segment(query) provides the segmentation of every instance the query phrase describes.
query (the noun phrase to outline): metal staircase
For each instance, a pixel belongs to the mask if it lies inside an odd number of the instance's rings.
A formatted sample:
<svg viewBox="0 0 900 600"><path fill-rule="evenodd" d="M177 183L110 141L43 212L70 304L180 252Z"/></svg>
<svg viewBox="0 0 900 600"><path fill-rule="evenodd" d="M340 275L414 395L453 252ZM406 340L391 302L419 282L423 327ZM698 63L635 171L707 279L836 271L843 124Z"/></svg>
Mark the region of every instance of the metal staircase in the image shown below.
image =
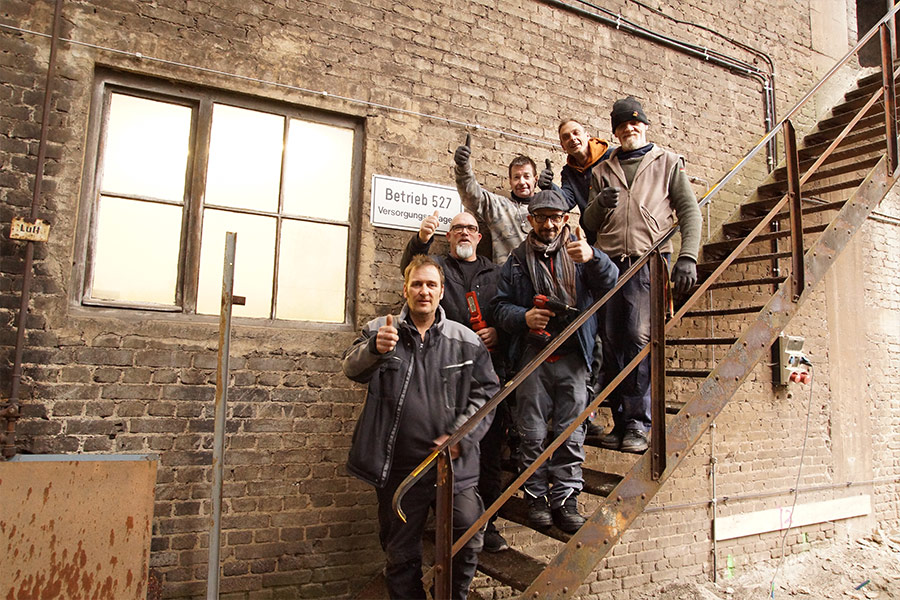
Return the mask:
<svg viewBox="0 0 900 600"><path fill-rule="evenodd" d="M899 177L897 144L895 47L892 26L897 6L832 69L743 160L705 195L701 202L706 203L781 131L786 157L701 250L700 283L667 321L664 312L664 267L658 251L652 251L620 277L620 284L647 262L651 264L652 307L651 342L590 404L578 421L551 443L535 464L511 480L510 486L464 537L452 546L439 525L435 549L436 598L443 598L449 557L496 511L505 519L527 525L525 501L517 495L519 486L592 411L598 409L614 387L647 355L651 357L654 404L651 448L641 456L621 455L615 461L634 460L617 474L604 471L604 464L584 462L584 494L594 495L597 508L578 532L569 535L553 527L540 533L566 543L548 563L517 548L480 556L479 570L519 592L521 598L577 598L579 587L676 469L759 362L769 357L772 345L870 213L886 195ZM797 146L792 118L798 115L810 97L871 38L881 36L883 71L859 79L855 88ZM444 445L449 447L504 398L615 292L615 288L581 316ZM452 481L444 446L427 459L397 492L394 505L399 507L404 492L428 467L438 465L438 482ZM438 523L446 516L446 499L438 490ZM716 332L708 328L709 319L716 319ZM609 450L599 455L609 462ZM667 378L671 399L666 401ZM725 294L709 293L722 288Z"/></svg>

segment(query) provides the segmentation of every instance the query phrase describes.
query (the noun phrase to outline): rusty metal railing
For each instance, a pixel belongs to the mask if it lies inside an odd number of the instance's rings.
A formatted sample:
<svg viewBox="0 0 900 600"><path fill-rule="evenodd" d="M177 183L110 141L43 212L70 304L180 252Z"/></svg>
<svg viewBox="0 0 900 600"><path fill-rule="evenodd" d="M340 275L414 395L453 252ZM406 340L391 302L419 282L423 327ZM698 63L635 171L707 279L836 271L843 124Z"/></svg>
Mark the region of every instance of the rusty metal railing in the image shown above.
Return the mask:
<svg viewBox="0 0 900 600"><path fill-rule="evenodd" d="M524 483L638 365L647 355L651 354L651 399L652 423L650 445L652 479L658 480L666 469L664 337L702 297L719 277L789 204L792 276L792 298L796 302L805 287L801 188L841 143L872 106L883 97L885 106L886 168L890 177L898 166L897 114L894 82L900 72L895 70L896 48L894 37L894 20L900 8L898 3L840 60L827 73L753 148L700 199L699 206L705 206L761 150L774 140L780 130L784 134L785 162L788 174L788 191L683 303L667 323L662 319L665 275L660 249L679 230L677 225L657 241L651 249L622 274L614 287L583 312L448 439L431 453L399 486L393 498L393 508L404 519L401 503L406 492L437 462L439 466L437 515L438 531L435 555L436 598L441 600L450 596L451 559ZM452 474L450 448L456 444L504 400L547 358L585 323L648 262L651 270L651 340L588 405L585 409L507 488L473 525L450 546L452 515ZM880 34L883 83L836 137L819 158L800 176L800 164L792 119L813 95L876 34Z"/></svg>

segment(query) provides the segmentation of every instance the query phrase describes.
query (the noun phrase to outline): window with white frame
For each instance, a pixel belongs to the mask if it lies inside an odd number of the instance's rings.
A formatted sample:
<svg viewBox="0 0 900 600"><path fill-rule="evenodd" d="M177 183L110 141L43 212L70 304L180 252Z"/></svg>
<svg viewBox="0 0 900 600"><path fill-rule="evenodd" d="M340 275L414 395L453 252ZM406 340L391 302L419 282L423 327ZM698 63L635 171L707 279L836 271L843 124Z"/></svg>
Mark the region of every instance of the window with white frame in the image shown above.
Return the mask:
<svg viewBox="0 0 900 600"><path fill-rule="evenodd" d="M108 75L99 79L93 133L97 146L92 178L89 232L85 239L82 304L218 315L220 310L225 232L237 232L234 293L246 297L246 304L232 309L237 317L340 323L348 321L348 287L352 279L351 251L354 234L354 192L357 188L361 125L358 120L305 110L291 105L155 83L139 85L128 76Z"/></svg>

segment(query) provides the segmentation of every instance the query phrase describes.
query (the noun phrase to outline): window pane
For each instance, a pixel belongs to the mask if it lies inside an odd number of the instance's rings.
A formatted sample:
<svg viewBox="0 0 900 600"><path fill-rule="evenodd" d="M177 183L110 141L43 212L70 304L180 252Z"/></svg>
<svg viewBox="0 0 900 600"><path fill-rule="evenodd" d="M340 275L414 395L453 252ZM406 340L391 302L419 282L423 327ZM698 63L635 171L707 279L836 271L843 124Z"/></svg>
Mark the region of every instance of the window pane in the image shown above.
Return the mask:
<svg viewBox="0 0 900 600"><path fill-rule="evenodd" d="M179 248L182 217L182 207L107 197L101 197L98 208L91 298L95 299L146 302L175 305Z"/></svg>
<svg viewBox="0 0 900 600"><path fill-rule="evenodd" d="M207 177L206 204L242 208L270 212L277 212L283 145L284 117L220 104L215 104L213 113Z"/></svg>
<svg viewBox="0 0 900 600"><path fill-rule="evenodd" d="M208 209L204 211L197 311L204 314L220 314L225 241L225 232L237 232L234 284L234 294L247 297L246 306L233 306L233 316L269 318L271 310L272 284L274 264L275 230L276 219L268 217L238 214Z"/></svg>
<svg viewBox="0 0 900 600"><path fill-rule="evenodd" d="M331 322L343 322L345 317L346 278L348 227L293 221L283 221L279 268L280 272L276 318Z"/></svg>
<svg viewBox="0 0 900 600"><path fill-rule="evenodd" d="M188 156L192 108L119 94L111 94L103 164L102 192L141 196L183 202Z"/></svg>
<svg viewBox="0 0 900 600"><path fill-rule="evenodd" d="M347 221L349 217L351 169L354 133L353 129L332 126L291 119L287 145L284 196L284 213L342 221Z"/></svg>

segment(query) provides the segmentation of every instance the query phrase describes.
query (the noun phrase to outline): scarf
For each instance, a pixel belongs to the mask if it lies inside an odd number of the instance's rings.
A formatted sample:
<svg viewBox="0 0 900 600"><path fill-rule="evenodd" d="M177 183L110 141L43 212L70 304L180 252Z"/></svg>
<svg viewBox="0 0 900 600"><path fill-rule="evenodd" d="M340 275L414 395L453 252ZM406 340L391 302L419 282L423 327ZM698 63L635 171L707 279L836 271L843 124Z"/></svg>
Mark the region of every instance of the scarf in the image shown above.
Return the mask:
<svg viewBox="0 0 900 600"><path fill-rule="evenodd" d="M542 242L533 231L529 233L525 247L526 261L529 275L536 294L541 294L558 299L570 306L576 306L575 266L565 249L565 245L569 239L570 233L569 226L565 225L559 235L549 244ZM539 258L538 253L549 259L549 264Z"/></svg>

